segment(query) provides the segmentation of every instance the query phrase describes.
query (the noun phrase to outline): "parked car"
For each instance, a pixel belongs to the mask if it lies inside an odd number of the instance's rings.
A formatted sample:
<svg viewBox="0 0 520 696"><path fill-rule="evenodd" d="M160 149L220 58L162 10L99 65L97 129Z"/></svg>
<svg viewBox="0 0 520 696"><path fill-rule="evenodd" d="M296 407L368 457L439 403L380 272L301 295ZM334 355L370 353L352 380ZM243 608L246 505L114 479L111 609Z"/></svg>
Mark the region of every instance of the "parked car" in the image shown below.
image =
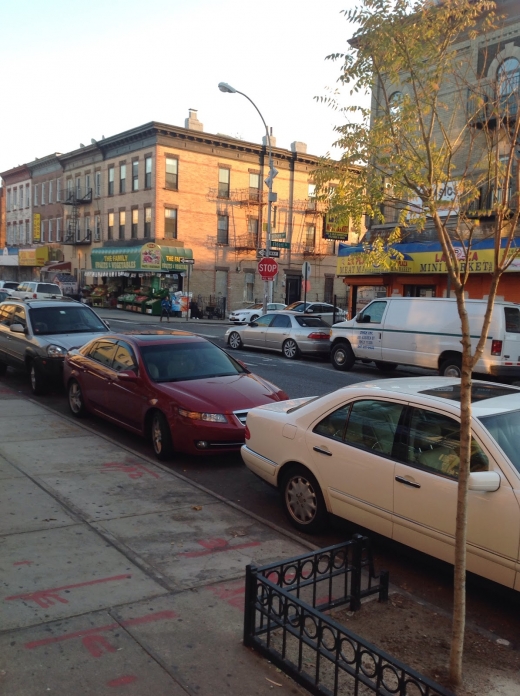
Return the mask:
<svg viewBox="0 0 520 696"><path fill-rule="evenodd" d="M234 310L229 316L229 321L241 324L256 320L263 312L263 303L256 303L246 308ZM282 303L267 303L267 312L285 309L286 305Z"/></svg>
<svg viewBox="0 0 520 696"><path fill-rule="evenodd" d="M174 451L202 455L239 450L244 441L246 415L251 407L287 399L287 394L271 383L250 373L248 369L208 340L185 331L176 331L166 335L117 335L93 340L79 350L72 351L65 357L64 378L67 389L70 409L79 418L89 411L152 440L155 453L159 459L168 459Z"/></svg>
<svg viewBox="0 0 520 696"><path fill-rule="evenodd" d="M0 290L0 303L10 298L11 295L10 294L8 291L1 289Z"/></svg>
<svg viewBox="0 0 520 696"><path fill-rule="evenodd" d="M13 292L13 296L22 299L50 299L61 298L63 295L62 291L59 285L52 283L31 281L29 282L24 282L19 284Z"/></svg>
<svg viewBox="0 0 520 696"><path fill-rule="evenodd" d="M332 325L334 323L344 321L346 318L346 312L343 310L330 304L322 302L310 302L296 301L286 306L285 311L294 311L294 312L319 315L328 325Z"/></svg>
<svg viewBox="0 0 520 696"><path fill-rule="evenodd" d="M301 315L283 310L275 313L267 314L260 317L246 326L229 328L225 335L225 339L231 348L238 349L245 347L252 347L270 350L281 351L287 359L296 359L302 354L316 355L328 358L330 349L329 340L329 325L318 316L303 314Z"/></svg>
<svg viewBox="0 0 520 696"><path fill-rule="evenodd" d="M451 563L454 557L460 434L460 380L452 378L420 377L385 380L351 385L319 398L303 399L265 406L249 411L242 455L248 468L269 483L280 488L282 501L289 519L299 531L315 532L323 526L331 513ZM520 591L520 388L477 380L473 385L471 461L468 501L467 556L468 570Z"/></svg>
<svg viewBox="0 0 520 696"><path fill-rule="evenodd" d="M5 291L9 291L10 294L13 291L18 287L19 283L16 281L12 281L0 280L0 289Z"/></svg>
<svg viewBox="0 0 520 696"><path fill-rule="evenodd" d="M33 394L43 394L53 385L61 385L63 361L65 355L70 348L81 347L94 335L105 334L109 332L108 324L102 321L94 311L85 305L68 299L54 300L20 300L12 297L0 304L0 375L5 374L8 366L27 369L30 375Z"/></svg>

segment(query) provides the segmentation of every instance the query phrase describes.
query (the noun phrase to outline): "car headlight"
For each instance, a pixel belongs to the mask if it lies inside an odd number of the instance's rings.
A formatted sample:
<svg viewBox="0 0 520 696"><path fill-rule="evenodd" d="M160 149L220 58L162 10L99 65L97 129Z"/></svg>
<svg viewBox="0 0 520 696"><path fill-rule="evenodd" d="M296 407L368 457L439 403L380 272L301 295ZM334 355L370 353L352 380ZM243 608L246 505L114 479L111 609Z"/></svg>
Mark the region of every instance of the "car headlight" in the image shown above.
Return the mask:
<svg viewBox="0 0 520 696"><path fill-rule="evenodd" d="M195 420L200 420L210 422L226 423L227 419L224 414L212 413L205 413L190 411L180 408L178 408L179 414L184 417Z"/></svg>
<svg viewBox="0 0 520 696"><path fill-rule="evenodd" d="M52 344L47 347L47 355L52 358L65 356L68 351L64 348L58 345Z"/></svg>

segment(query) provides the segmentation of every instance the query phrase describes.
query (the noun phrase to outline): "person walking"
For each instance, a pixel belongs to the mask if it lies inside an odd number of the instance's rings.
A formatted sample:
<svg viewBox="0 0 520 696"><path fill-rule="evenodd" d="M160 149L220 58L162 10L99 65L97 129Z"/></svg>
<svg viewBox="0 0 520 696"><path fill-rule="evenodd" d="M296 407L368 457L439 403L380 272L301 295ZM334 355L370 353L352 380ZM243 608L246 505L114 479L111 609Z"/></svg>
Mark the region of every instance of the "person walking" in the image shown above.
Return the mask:
<svg viewBox="0 0 520 696"><path fill-rule="evenodd" d="M169 324L171 313L171 302L169 294L161 301L161 312L160 321L161 323L165 315Z"/></svg>

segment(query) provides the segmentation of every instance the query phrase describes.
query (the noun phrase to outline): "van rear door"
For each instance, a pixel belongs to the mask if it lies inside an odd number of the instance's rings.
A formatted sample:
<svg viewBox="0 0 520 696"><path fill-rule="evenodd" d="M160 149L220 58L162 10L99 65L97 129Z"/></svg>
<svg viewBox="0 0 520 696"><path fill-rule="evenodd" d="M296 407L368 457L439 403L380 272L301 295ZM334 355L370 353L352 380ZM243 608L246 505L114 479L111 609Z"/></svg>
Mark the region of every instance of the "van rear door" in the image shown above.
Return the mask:
<svg viewBox="0 0 520 696"><path fill-rule="evenodd" d="M508 306L500 307L496 306L496 310L504 312L504 324L505 330L504 339L501 356L502 355L505 363L511 363L515 366L520 366L520 308L515 306ZM502 338L497 336L497 339Z"/></svg>
<svg viewBox="0 0 520 696"><path fill-rule="evenodd" d="M385 313L387 309L388 302L384 300L376 300L367 305L363 311L357 316L352 325L351 344L356 358L375 360L381 360L382 340L382 329Z"/></svg>

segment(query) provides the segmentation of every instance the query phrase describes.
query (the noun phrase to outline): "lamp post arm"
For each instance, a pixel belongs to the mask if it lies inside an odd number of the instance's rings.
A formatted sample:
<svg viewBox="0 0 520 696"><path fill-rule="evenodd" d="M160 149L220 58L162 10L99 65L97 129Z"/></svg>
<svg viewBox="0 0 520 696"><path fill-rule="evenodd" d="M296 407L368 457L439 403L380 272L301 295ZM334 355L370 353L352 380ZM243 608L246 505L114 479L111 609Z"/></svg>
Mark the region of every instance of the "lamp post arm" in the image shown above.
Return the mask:
<svg viewBox="0 0 520 696"><path fill-rule="evenodd" d="M267 140L269 148L269 159L271 159L271 140L268 128L266 123L262 114L256 105L250 97L244 93L237 90L234 91L239 94L245 97L253 106L256 110L260 117L266 131Z"/></svg>

